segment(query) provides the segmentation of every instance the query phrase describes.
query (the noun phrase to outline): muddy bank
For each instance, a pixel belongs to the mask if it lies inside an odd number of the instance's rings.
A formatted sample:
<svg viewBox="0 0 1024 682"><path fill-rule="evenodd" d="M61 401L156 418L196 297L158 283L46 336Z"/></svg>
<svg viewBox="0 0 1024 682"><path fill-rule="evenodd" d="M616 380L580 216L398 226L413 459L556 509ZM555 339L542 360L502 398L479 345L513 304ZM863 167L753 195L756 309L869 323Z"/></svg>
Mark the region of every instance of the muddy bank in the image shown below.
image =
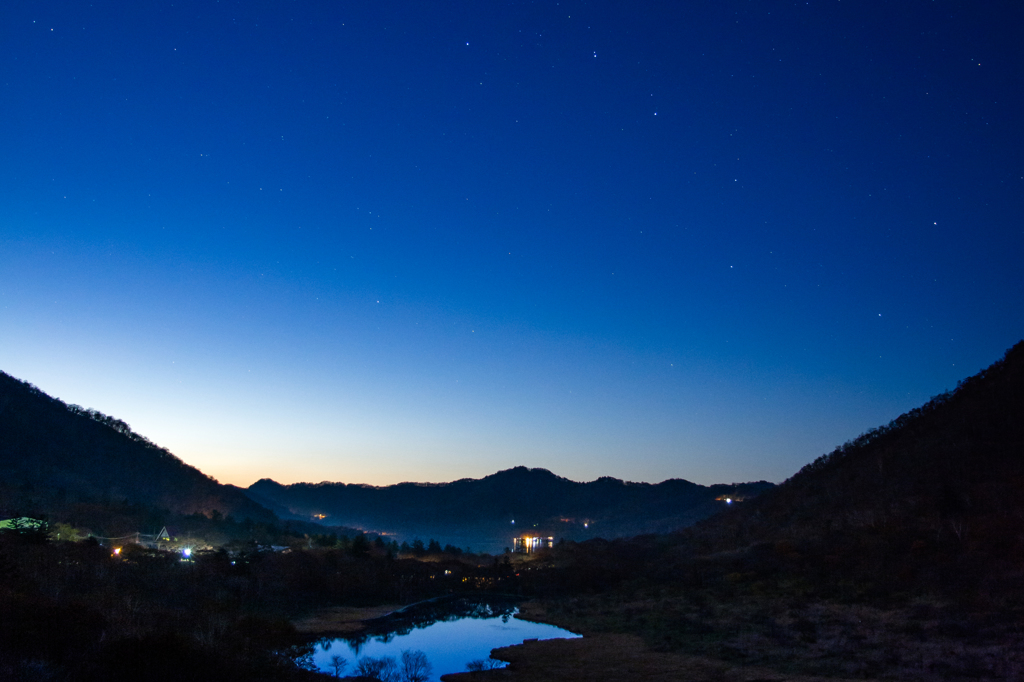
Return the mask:
<svg viewBox="0 0 1024 682"><path fill-rule="evenodd" d="M320 609L301 618L293 620L293 624L298 632L305 635L328 636L336 634L349 634L358 632L364 629L366 622L385 617L406 608L401 605L381 605L370 607L329 607Z"/></svg>
<svg viewBox="0 0 1024 682"><path fill-rule="evenodd" d="M848 682L832 677L795 676L757 667L740 667L701 657L649 651L637 635L600 634L577 639L559 639L525 642L519 645L494 650L492 657L510 663L508 668L487 671L445 674L440 678L445 682L565 682L584 680L607 682L633 682L637 680L705 682Z"/></svg>
<svg viewBox="0 0 1024 682"><path fill-rule="evenodd" d="M487 607L487 615L511 614L521 598L510 595L493 593L467 596L458 594L443 595L404 605L382 605L370 607L324 607L292 621L298 633L309 636L344 636L364 633L370 635L408 631L416 627L424 627L433 622L459 616L481 617L479 604ZM496 609L490 608L495 604L500 606Z"/></svg>
<svg viewBox="0 0 1024 682"><path fill-rule="evenodd" d="M541 601L521 603L518 618L549 624L583 633L582 639L557 639L525 642L519 645L495 649L492 653L493 658L510 663L507 668L488 671L446 674L441 677L444 682L553 682L587 680L598 682L621 682L640 680L702 682L853 682L842 678L781 673L761 666L739 666L711 658L686 654L651 651L638 635L590 632L567 623L549 613ZM856 678L861 682L866 678Z"/></svg>

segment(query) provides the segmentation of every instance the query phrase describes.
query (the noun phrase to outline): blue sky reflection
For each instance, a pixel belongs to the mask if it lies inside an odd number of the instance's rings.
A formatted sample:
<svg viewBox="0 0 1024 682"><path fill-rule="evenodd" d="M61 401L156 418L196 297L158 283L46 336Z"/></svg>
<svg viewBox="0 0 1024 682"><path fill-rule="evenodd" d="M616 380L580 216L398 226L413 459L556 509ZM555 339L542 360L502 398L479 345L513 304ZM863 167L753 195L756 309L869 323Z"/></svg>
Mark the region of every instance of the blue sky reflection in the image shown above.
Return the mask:
<svg viewBox="0 0 1024 682"><path fill-rule="evenodd" d="M477 659L487 659L494 648L517 644L527 639L575 638L580 636L555 626L511 618L494 617L490 618L463 618L455 621L437 622L425 628L417 628L407 634L397 636L385 643L378 638L372 639L361 646L357 654L345 639L334 640L329 651L319 647L313 659L321 670L331 672L330 658L338 654L349 661L343 674L353 674L358 659L365 656L377 657L390 656L399 659L403 650L421 650L426 654L433 668L431 680L438 681L442 674L465 671L467 662Z"/></svg>

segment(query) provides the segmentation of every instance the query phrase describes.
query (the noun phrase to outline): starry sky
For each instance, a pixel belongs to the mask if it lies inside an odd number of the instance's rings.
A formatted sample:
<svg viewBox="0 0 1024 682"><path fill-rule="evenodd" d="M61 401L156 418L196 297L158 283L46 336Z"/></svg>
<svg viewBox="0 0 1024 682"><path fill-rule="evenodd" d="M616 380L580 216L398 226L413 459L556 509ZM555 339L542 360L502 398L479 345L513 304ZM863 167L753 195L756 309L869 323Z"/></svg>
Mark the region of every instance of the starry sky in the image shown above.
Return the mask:
<svg viewBox="0 0 1024 682"><path fill-rule="evenodd" d="M516 465L543 467L578 481L604 475L652 483L677 476L701 483L785 479L814 458L926 401L991 363L1024 335L1024 53L1019 2L687 1L628 3L605 0L316 2L309 0L93 2L7 0L0 16L0 369L64 400L110 413L220 481L246 486L258 479L391 483L480 477Z"/></svg>

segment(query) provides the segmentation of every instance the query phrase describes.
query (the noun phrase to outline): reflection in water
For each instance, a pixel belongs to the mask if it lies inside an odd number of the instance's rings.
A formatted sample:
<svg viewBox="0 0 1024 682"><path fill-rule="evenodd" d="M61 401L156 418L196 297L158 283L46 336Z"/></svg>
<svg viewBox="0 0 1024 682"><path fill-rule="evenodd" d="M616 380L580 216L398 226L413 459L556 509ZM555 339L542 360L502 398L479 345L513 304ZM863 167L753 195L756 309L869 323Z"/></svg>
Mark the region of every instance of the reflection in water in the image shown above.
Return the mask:
<svg viewBox="0 0 1024 682"><path fill-rule="evenodd" d="M388 617L370 623L368 629L356 637L320 641L313 659L319 669L325 672L337 674L331 657L347 660L352 675L370 665L380 679L429 681L437 681L442 674L467 670L500 667L505 664L489 658L491 649L520 643L526 639L574 638L579 636L553 626L526 621L513 617L517 611L515 599L489 596L486 601L466 598L450 598L414 605ZM416 677L405 676L404 659L420 662ZM390 663L380 663L381 659L390 659ZM428 665L432 672L422 673Z"/></svg>
<svg viewBox="0 0 1024 682"><path fill-rule="evenodd" d="M500 618L505 625L517 610L518 598L494 596L482 601L478 598L456 597L445 597L417 603L382 618L367 622L366 627L359 635L345 639L357 655L362 645L373 638L387 644L395 637L406 635L418 628L425 628L440 622L453 622L465 619L485 619Z"/></svg>

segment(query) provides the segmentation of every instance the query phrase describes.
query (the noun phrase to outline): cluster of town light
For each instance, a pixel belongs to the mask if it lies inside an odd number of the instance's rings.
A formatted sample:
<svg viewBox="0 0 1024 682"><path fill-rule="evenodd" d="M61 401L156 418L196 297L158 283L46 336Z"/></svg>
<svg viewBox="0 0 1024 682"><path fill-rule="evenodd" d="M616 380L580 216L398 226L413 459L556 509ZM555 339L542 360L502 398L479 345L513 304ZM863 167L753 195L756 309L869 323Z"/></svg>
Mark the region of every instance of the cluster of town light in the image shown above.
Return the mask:
<svg viewBox="0 0 1024 682"><path fill-rule="evenodd" d="M553 547L553 537L544 538L540 537L535 537L526 536L513 538L513 551L520 553L529 553L541 549Z"/></svg>
<svg viewBox="0 0 1024 682"><path fill-rule="evenodd" d="M192 552L192 548L186 547L181 550L182 556L182 560L190 560ZM120 556L122 549L121 547L117 547L113 549L113 556ZM231 561L232 565L234 565L235 561Z"/></svg>

